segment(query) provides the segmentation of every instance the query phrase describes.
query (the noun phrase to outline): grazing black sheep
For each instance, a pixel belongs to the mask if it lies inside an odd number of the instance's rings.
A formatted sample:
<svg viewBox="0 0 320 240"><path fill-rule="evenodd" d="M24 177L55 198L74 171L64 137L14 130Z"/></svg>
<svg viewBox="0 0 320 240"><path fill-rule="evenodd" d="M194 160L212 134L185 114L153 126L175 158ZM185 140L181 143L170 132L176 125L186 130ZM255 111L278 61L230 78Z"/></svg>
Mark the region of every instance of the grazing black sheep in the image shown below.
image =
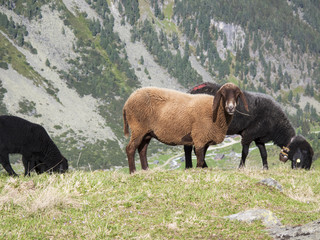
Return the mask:
<svg viewBox="0 0 320 240"><path fill-rule="evenodd" d="M248 102L249 110L249 114L242 114L246 112L244 106L241 102L237 105L235 114L231 123L228 128L227 135L231 135L238 134L242 136L242 155L239 167L244 167L246 158L248 154L250 144L253 140L259 149L264 169L268 169L267 156L267 152L265 147L265 143L272 141L281 148L288 147L289 151L290 152L282 150L280 156L280 160L285 161L289 158L292 162L292 168L299 168L310 169L312 162L313 150L309 143L301 136L296 136L295 131L279 104L271 97L265 94L244 91L244 94ZM205 93L214 96L220 87L218 84L217 84L207 82L196 86L189 91L192 94L201 94ZM191 158L192 146L184 146L186 163L186 168L192 167L192 162Z"/></svg>
<svg viewBox="0 0 320 240"><path fill-rule="evenodd" d="M12 168L9 161L9 154L14 153L18 153L23 156L22 160L25 168L25 175L29 174L29 173L34 167L37 173L41 173L45 171L52 172L65 172L68 168L68 162L61 153L48 134L45 129L41 126L15 116L0 116L0 162L9 175L17 175Z"/></svg>

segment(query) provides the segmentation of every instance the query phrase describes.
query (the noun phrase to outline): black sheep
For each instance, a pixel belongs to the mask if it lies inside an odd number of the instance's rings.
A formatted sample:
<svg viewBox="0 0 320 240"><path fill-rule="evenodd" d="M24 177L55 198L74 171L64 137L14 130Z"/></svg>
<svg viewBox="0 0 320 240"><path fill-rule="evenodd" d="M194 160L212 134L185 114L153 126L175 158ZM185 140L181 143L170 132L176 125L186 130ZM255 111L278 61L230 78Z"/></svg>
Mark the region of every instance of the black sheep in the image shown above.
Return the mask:
<svg viewBox="0 0 320 240"><path fill-rule="evenodd" d="M29 174L31 170L35 169L38 174L46 171L51 172L65 172L68 168L68 162L61 153L44 128L39 125L15 116L0 116L0 162L9 175L17 175L12 168L9 161L9 154L14 153L18 153L22 155L22 159L25 169L25 175Z"/></svg>
<svg viewBox="0 0 320 240"><path fill-rule="evenodd" d="M292 162L291 163L292 168L299 168L310 169L312 161L312 158L314 153L312 148L310 145L303 136L294 136L286 148L284 146L280 154L280 160L284 162L286 162L289 158ZM296 149L293 152L292 149Z"/></svg>
<svg viewBox="0 0 320 240"><path fill-rule="evenodd" d="M292 168L299 168L310 169L312 162L313 150L309 143L301 136L296 136L295 131L279 104L271 97L265 94L243 91L248 103L250 115L244 114L246 111L241 101L237 106L235 114L227 132L228 135L238 134L242 136L242 155L239 167L244 167L246 158L248 154L250 144L253 140L259 149L263 164L263 169L268 169L267 156L267 152L265 147L265 143L272 141L281 148L286 147L290 150L282 151L280 155L280 160L285 161L289 158L292 162ZM214 96L220 87L218 84L216 84L207 82L194 87L188 93L195 94L208 94ZM186 168L192 167L192 162L191 158L192 146L184 146L186 163ZM282 156L287 154L287 156Z"/></svg>

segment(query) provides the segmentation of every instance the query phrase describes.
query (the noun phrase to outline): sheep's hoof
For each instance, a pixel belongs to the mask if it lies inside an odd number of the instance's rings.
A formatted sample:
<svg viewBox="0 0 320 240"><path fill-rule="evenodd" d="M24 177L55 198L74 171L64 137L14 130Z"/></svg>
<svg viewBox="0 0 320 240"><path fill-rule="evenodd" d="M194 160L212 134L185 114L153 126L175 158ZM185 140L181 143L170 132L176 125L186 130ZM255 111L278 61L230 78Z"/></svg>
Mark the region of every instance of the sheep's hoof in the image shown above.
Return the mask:
<svg viewBox="0 0 320 240"><path fill-rule="evenodd" d="M197 164L197 168L203 168L203 164Z"/></svg>
<svg viewBox="0 0 320 240"><path fill-rule="evenodd" d="M208 168L208 166L205 161L204 164L203 163L202 168Z"/></svg>
<svg viewBox="0 0 320 240"><path fill-rule="evenodd" d="M240 170L244 169L245 167L245 165L244 164L240 164L238 168Z"/></svg>

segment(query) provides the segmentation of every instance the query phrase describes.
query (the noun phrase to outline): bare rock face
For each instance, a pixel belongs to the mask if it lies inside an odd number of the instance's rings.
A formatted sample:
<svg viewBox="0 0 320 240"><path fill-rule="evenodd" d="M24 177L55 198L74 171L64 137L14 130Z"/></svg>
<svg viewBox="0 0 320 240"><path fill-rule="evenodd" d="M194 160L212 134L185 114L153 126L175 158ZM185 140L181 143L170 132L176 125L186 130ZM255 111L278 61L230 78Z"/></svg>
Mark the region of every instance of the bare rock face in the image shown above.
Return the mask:
<svg viewBox="0 0 320 240"><path fill-rule="evenodd" d="M235 220L242 221L250 223L254 221L261 220L268 229L269 234L275 239L279 239L284 240L288 239L297 240L320 240L320 219L316 221L304 225L294 226L286 226L282 225L280 221L271 211L264 209L252 209L225 217L231 220Z"/></svg>
<svg viewBox="0 0 320 240"><path fill-rule="evenodd" d="M246 211L224 217L231 220L235 220L242 221L250 223L254 221L260 220L267 228L270 235L275 239L288 240L286 239L299 240L320 240L320 219L316 221L308 223L304 225L292 226L286 226L282 225L280 221L271 211L264 209L251 209ZM277 181L272 178L268 178L260 181L259 183L265 185L272 187L282 192L282 187Z"/></svg>
<svg viewBox="0 0 320 240"><path fill-rule="evenodd" d="M231 220L245 221L246 222L250 223L254 221L261 220L264 224L264 225L268 227L281 226L281 222L280 221L271 211L264 209L252 209L246 211L235 214L225 217Z"/></svg>
<svg viewBox="0 0 320 240"><path fill-rule="evenodd" d="M269 231L270 235L275 239L306 240L319 240L320 238L320 219L313 222L304 225L291 227L292 226L280 226L272 228Z"/></svg>
<svg viewBox="0 0 320 240"><path fill-rule="evenodd" d="M263 184L274 188L280 190L278 191L282 192L282 187L277 181L272 178L266 178L268 179L264 179L259 182L261 184Z"/></svg>

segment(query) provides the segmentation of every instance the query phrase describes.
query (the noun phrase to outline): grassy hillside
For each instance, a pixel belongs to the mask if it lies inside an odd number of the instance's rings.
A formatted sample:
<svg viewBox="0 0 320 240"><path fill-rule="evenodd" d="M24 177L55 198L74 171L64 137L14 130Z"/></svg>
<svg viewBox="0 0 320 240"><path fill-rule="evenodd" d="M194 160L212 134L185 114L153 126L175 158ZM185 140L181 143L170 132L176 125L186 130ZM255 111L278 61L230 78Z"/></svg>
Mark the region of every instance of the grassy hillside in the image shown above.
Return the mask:
<svg viewBox="0 0 320 240"><path fill-rule="evenodd" d="M307 171L293 171L286 167L265 171L251 168L242 171L234 170L223 171L216 168L203 170L197 169L185 171L177 170L171 171L158 169L146 171L140 171L133 175L114 171L101 171L87 172L77 171L61 175L33 175L29 177L11 178L1 173L0 178L0 207L1 213L0 230L0 238L5 239L124 239L132 238L139 239L246 239L270 239L262 222L244 223L225 219L224 216L255 208L262 208L270 210L277 216L283 225L295 225L302 224L319 219L320 207L320 172L315 170ZM257 182L270 176L279 182L283 188L283 193Z"/></svg>

